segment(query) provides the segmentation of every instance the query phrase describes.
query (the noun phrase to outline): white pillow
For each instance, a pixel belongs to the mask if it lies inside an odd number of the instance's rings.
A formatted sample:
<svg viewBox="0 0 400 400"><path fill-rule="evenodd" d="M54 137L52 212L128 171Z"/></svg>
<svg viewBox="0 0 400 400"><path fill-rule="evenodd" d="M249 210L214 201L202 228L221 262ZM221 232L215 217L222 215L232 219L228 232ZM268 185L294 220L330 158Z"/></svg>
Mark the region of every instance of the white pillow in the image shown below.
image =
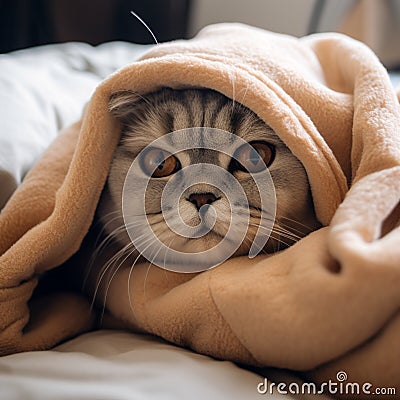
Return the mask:
<svg viewBox="0 0 400 400"><path fill-rule="evenodd" d="M395 87L396 91L400 91L400 72L395 72L397 73L393 73L389 74L393 85Z"/></svg>
<svg viewBox="0 0 400 400"><path fill-rule="evenodd" d="M112 42L95 47L82 43L71 43L43 46L0 55L0 210L21 181L26 173L62 128L79 119L83 106L89 99L91 94L98 83L115 70L137 59L149 46L140 45L123 42Z"/></svg>

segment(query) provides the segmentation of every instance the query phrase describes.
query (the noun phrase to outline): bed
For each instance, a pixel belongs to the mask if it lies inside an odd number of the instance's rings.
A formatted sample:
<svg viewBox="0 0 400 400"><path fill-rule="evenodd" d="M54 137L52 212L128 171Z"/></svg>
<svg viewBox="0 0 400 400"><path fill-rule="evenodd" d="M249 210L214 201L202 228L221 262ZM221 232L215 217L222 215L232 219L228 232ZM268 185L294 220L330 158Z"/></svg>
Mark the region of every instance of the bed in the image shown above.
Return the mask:
<svg viewBox="0 0 400 400"><path fill-rule="evenodd" d="M21 353L0 358L0 398L5 399L146 399L257 399L267 397L261 393L266 379L276 382L302 382L299 378L284 371L274 370L254 372L230 362L221 361L180 348L154 337L121 331L101 330L83 335L62 344L50 351ZM60 130L79 118L83 107L96 86L102 79L120 67L140 56L149 47L121 42L114 42L94 47L81 43L71 43L45 46L16 52L0 56L0 210L22 180L27 172ZM279 399L298 398L275 393L267 398ZM392 75L394 85L400 86L400 75ZM302 399L315 398L310 395L302 395ZM318 399L329 398L318 395Z"/></svg>

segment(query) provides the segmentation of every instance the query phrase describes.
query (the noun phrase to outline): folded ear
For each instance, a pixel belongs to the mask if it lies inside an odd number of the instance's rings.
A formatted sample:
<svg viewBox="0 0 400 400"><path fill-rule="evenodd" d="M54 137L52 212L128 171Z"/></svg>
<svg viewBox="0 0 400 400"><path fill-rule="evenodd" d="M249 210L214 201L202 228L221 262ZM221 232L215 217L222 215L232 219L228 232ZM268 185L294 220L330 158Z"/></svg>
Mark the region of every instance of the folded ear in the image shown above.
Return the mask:
<svg viewBox="0 0 400 400"><path fill-rule="evenodd" d="M136 92L132 90L123 90L112 93L109 100L109 110L112 115L116 118L123 124L125 124L129 122L135 114L135 105L143 100L142 96Z"/></svg>

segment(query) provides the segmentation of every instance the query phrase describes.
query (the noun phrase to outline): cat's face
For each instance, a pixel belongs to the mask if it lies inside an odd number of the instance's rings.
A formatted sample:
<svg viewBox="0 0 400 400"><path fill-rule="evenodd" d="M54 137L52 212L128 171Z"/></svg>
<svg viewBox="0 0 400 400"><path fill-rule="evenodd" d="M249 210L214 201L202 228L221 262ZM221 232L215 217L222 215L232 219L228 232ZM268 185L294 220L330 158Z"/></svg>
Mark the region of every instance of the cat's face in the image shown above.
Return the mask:
<svg viewBox="0 0 400 400"><path fill-rule="evenodd" d="M107 183L100 202L98 213L107 233L113 235L122 246L127 246L130 240L123 228L122 198L125 179L132 162L139 156L140 173L148 177L144 200L144 208L137 204L137 212L145 211L149 225L159 240L171 249L188 253L199 253L215 246L226 236L234 213L235 219L234 230L245 238L233 255L243 255L248 253L259 227L268 231L263 225L261 214L267 215L269 220L275 216L275 207L269 216L265 204L271 203L276 198L276 214L271 235L264 249L267 252L275 252L290 245L318 226L314 213L307 176L302 165L273 131L251 111L220 94L210 90L178 90L165 89L142 98L127 90L113 95L110 102L110 110L115 117L120 120L123 131L120 143L115 151ZM188 238L174 232L165 221L177 211L187 226L200 228L207 225L207 219L215 221L205 235ZM248 202L230 201L225 191L229 189L228 176L232 176L239 183ZM162 194L172 181L176 190L181 190L176 209L162 205ZM269 172L276 192L259 191L254 177ZM201 129L196 131L196 141L206 145L201 148L192 145L194 138L189 129L196 127L214 128L228 132L243 140L237 142L222 135L217 135L213 129ZM153 145L152 141L167 136L164 145ZM213 171L222 171L220 177L212 177ZM190 172L190 166L199 166L196 173ZM211 149L206 146L211 141L218 144ZM231 148L231 153L216 150ZM177 135L166 135L177 130ZM173 149L184 149L177 152Z"/></svg>

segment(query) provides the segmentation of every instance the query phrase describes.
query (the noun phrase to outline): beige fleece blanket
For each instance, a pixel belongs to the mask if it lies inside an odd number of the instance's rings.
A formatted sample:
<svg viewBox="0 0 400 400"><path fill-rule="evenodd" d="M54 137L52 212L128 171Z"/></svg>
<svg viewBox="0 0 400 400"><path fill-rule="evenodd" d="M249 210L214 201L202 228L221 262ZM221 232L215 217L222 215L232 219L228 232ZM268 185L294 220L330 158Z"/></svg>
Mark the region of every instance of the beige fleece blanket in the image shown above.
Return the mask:
<svg viewBox="0 0 400 400"><path fill-rule="evenodd" d="M140 60L113 74L97 88L81 121L62 133L31 171L0 214L0 354L49 348L63 340L95 327L88 300L79 294L61 291L43 296L35 295L39 275L64 263L75 253L86 254L82 243L89 229L119 135L119 125L107 111L108 98L119 89L131 89L144 94L162 87L209 87L235 99L251 109L276 132L303 164L308 174L317 215L324 227L305 238L292 247L275 255L230 259L219 267L196 275L167 272L144 264L136 266L131 277L131 294L135 315L130 310L126 291L129 268L122 268L112 282L106 306L112 316L134 329L155 334L175 343L215 357L262 367L269 366L304 371L317 382L335 380L337 371L346 371L349 382L369 382L375 386L400 387L400 227L400 106L386 72L372 52L359 42L337 34L321 34L298 39L236 24L222 24L208 27L192 40L157 45ZM79 256L68 263L81 270Z"/></svg>

